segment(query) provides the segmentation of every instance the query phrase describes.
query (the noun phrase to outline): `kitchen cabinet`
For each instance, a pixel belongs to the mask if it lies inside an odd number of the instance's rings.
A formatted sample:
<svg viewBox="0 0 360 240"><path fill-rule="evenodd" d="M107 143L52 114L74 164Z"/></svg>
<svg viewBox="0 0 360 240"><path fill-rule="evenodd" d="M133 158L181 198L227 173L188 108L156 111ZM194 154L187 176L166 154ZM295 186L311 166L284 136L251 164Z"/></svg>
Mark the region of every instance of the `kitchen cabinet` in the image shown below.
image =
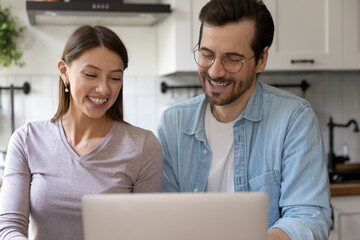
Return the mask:
<svg viewBox="0 0 360 240"><path fill-rule="evenodd" d="M274 40L269 52L269 57L266 69L268 71L350 70L360 70L360 0L301 0L263 0L274 18L275 30ZM162 75L198 71L193 59L192 51L198 40L200 23L198 19L198 15L201 8L209 0L172 0L172 7L173 11L170 17L158 26L158 73Z"/></svg>
<svg viewBox="0 0 360 240"><path fill-rule="evenodd" d="M266 70L334 70L342 68L342 28L341 24L342 10L342 1L336 0L304 0L300 1L296 0L266 0L264 1L273 17L275 26L275 31L274 40L269 52L269 57Z"/></svg>
<svg viewBox="0 0 360 240"><path fill-rule="evenodd" d="M344 69L354 70L355 69L360 70L360 15L359 17L360 9L360 0L343 0L343 32L344 50L343 54L344 62Z"/></svg>
<svg viewBox="0 0 360 240"><path fill-rule="evenodd" d="M331 200L333 206L334 214L334 229L331 231L329 240L358 240L360 235L360 203L359 205L360 199L360 195L355 195L353 196L340 196L332 197Z"/></svg>
<svg viewBox="0 0 360 240"><path fill-rule="evenodd" d="M203 5L205 5L209 0L173 0L171 6L173 10L171 16L166 19L158 25L158 59L159 75L167 75L175 73L193 72L197 70L197 66L194 60L192 51L198 40L200 26L200 22L198 19L198 15Z"/></svg>

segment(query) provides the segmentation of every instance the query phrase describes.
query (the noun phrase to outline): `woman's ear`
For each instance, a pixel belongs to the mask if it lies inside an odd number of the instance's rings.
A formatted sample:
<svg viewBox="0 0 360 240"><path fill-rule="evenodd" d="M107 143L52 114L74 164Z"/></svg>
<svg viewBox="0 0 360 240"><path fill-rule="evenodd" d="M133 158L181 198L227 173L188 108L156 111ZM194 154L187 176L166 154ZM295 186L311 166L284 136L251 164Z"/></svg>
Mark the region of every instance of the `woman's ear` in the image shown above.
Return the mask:
<svg viewBox="0 0 360 240"><path fill-rule="evenodd" d="M69 84L67 76L67 66L65 61L63 60L59 60L58 63L58 68L59 74L63 81L65 86L68 86Z"/></svg>
<svg viewBox="0 0 360 240"><path fill-rule="evenodd" d="M256 73L261 73L265 69L267 62L268 57L268 53L269 47L265 47L261 56L256 67Z"/></svg>

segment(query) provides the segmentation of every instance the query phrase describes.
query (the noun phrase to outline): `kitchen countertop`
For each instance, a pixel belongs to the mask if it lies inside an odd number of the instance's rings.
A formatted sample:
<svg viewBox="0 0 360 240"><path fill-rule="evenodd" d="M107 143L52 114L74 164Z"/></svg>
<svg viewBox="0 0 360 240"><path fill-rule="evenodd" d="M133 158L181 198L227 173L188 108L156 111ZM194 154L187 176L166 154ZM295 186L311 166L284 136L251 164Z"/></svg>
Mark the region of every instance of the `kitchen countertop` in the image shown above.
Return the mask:
<svg viewBox="0 0 360 240"><path fill-rule="evenodd" d="M336 196L355 195L360 195L360 183L339 183L335 184L330 184L330 188L331 196Z"/></svg>
<svg viewBox="0 0 360 240"><path fill-rule="evenodd" d="M360 181L352 181L354 182L338 183L330 184L331 197L332 196L337 196L356 195L360 195ZM353 175L359 176L360 172L360 163L339 163L337 164L336 165L336 170L342 172L353 173Z"/></svg>

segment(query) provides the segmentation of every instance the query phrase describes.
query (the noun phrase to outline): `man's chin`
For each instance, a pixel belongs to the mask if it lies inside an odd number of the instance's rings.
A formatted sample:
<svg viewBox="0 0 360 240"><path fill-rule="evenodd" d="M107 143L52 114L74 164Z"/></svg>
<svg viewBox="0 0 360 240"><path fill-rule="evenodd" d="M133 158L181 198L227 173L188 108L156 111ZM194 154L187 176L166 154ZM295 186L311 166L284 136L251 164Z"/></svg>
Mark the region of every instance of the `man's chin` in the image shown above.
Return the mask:
<svg viewBox="0 0 360 240"><path fill-rule="evenodd" d="M233 100L224 98L221 97L219 93L209 93L211 94L206 93L206 98L208 103L213 104L211 105L224 106L229 104L234 101Z"/></svg>

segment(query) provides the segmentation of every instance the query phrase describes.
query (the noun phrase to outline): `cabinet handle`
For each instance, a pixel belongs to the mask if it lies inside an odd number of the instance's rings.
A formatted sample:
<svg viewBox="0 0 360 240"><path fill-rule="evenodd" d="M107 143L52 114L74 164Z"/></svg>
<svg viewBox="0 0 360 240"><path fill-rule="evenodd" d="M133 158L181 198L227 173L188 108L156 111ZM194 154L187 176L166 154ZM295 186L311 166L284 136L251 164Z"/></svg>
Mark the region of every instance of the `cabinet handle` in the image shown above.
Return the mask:
<svg viewBox="0 0 360 240"><path fill-rule="evenodd" d="M291 64L306 63L314 64L315 60L313 59L292 59L291 62Z"/></svg>

